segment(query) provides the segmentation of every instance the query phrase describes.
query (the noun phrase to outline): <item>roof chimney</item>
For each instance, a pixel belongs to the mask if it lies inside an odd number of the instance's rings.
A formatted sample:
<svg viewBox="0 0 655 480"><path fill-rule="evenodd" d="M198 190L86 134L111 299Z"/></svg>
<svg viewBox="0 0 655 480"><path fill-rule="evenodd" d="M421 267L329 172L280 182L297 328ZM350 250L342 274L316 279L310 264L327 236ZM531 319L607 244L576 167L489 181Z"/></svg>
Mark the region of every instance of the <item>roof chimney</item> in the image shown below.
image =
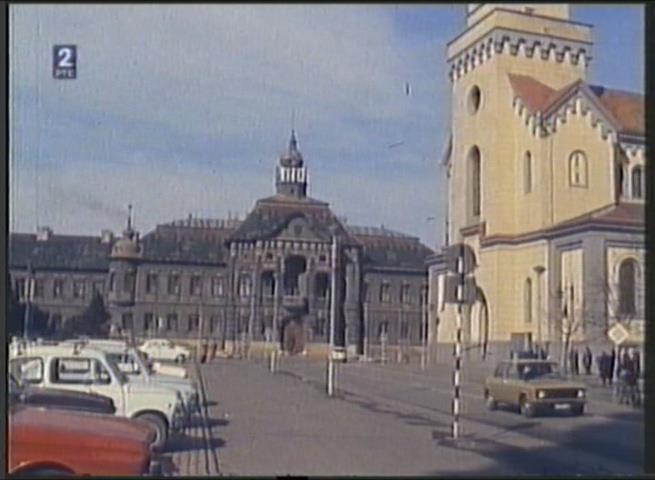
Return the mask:
<svg viewBox="0 0 655 480"><path fill-rule="evenodd" d="M50 227L44 226L42 227L38 227L37 229L37 233L36 237L37 241L45 241L49 240L53 233L52 229Z"/></svg>
<svg viewBox="0 0 655 480"><path fill-rule="evenodd" d="M114 236L112 231L107 229L103 229L101 232L101 243L105 244L110 243L113 241Z"/></svg>

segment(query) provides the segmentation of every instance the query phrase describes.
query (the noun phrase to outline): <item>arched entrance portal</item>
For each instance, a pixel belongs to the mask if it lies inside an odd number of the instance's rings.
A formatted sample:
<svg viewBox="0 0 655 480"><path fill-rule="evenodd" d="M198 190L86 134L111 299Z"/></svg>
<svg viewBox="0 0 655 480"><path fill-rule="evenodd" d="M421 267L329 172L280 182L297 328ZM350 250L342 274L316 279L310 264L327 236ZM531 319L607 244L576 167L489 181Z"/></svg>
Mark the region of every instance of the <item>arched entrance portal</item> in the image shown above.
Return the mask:
<svg viewBox="0 0 655 480"><path fill-rule="evenodd" d="M471 346L480 352L482 358L485 359L488 352L489 332L489 326L488 305L482 289L478 288L477 291L477 298L475 304L473 304L471 311L470 336Z"/></svg>
<svg viewBox="0 0 655 480"><path fill-rule="evenodd" d="M282 331L281 344L282 350L291 355L295 355L303 352L305 348L305 330L301 319L290 317L285 322Z"/></svg>

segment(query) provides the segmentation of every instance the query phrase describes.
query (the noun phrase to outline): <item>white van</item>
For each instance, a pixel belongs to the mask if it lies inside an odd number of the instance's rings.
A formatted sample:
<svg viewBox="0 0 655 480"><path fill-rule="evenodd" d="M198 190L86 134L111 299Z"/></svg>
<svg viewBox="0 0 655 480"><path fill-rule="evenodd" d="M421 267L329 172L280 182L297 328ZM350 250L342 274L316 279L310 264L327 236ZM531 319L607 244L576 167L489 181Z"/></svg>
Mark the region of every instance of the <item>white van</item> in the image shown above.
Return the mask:
<svg viewBox="0 0 655 480"><path fill-rule="evenodd" d="M153 446L159 449L164 445L171 432L181 427L183 420L183 400L175 390L155 384L131 383L104 351L78 343L62 343L57 345L46 345L26 344L10 351L9 370L24 382L34 386L56 388L101 394L111 398L116 406L116 415L140 420L150 424L157 433Z"/></svg>

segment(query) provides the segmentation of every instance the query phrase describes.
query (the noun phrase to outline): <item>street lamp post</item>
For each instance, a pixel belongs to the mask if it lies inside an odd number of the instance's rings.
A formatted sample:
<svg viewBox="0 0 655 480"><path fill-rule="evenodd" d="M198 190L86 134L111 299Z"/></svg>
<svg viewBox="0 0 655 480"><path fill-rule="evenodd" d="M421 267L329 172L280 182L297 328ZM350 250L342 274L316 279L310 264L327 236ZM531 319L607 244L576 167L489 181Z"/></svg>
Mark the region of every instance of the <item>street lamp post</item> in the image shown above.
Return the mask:
<svg viewBox="0 0 655 480"><path fill-rule="evenodd" d="M332 235L332 250L331 261L332 267L331 290L330 330L329 331L329 348L327 366L327 391L329 397L334 395L336 376L334 361L335 335L337 308L337 254L338 248L336 235Z"/></svg>
<svg viewBox="0 0 655 480"><path fill-rule="evenodd" d="M542 316L541 293L541 277L545 270L543 266L539 265L534 267L534 270L537 275L537 341L539 348L543 348L542 323Z"/></svg>

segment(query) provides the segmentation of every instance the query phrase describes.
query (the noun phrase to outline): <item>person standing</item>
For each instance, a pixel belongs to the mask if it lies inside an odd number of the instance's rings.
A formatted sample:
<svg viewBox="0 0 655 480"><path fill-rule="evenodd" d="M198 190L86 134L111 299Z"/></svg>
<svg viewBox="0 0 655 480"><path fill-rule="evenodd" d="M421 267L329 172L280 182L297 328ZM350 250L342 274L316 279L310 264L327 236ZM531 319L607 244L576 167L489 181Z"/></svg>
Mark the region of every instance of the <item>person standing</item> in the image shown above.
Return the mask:
<svg viewBox="0 0 655 480"><path fill-rule="evenodd" d="M585 350L583 356L583 364L585 371L585 375L590 375L591 373L592 361L592 353L589 347L585 345Z"/></svg>
<svg viewBox="0 0 655 480"><path fill-rule="evenodd" d="M612 385L613 381L614 373L616 365L616 349L613 348L609 357L607 370L608 374L608 382L610 386Z"/></svg>
<svg viewBox="0 0 655 480"><path fill-rule="evenodd" d="M597 358L599 375L603 386L605 386L607 381L607 372L609 357L605 351L602 351L601 355Z"/></svg>

